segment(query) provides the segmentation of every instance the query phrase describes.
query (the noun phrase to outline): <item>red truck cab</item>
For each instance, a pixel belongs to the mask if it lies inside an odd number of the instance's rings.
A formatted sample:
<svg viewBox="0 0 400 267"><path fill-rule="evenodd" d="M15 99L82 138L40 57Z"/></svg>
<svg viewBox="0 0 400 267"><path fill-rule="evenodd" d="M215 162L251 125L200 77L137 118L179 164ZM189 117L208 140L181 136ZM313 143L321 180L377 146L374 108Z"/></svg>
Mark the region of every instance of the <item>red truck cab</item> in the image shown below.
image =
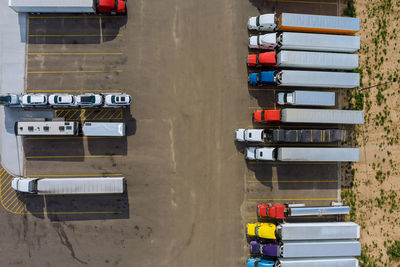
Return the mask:
<svg viewBox="0 0 400 267"><path fill-rule="evenodd" d="M286 217L285 215L286 205L282 204L273 204L275 205L269 204L258 204L257 209L257 213L259 217L268 217L278 219L285 219Z"/></svg>
<svg viewBox="0 0 400 267"><path fill-rule="evenodd" d="M262 66L269 66L276 67L276 52L263 52L265 53L255 54L249 54L247 59L247 63L249 67Z"/></svg>
<svg viewBox="0 0 400 267"><path fill-rule="evenodd" d="M253 120L256 122L280 122L280 110L257 110L253 112Z"/></svg>
<svg viewBox="0 0 400 267"><path fill-rule="evenodd" d="M126 2L122 0L97 0L97 12L102 13L118 13L122 14L126 13Z"/></svg>

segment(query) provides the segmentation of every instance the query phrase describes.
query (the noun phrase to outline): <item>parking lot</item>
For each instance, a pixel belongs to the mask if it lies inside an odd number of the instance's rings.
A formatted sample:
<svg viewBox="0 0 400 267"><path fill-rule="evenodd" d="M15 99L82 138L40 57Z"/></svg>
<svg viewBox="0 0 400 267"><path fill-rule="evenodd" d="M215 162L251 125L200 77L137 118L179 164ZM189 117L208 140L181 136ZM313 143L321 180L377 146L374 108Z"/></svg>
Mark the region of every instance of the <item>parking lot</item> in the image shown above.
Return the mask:
<svg viewBox="0 0 400 267"><path fill-rule="evenodd" d="M246 24L248 17L259 13L288 12L337 15L337 2L327 1L185 1L175 0L171 2L156 1L128 2L128 16L48 15L30 15L27 50L26 83L27 92L64 93L79 94L83 93L126 92L134 98L130 109L57 109L54 116L79 121L124 121L127 125L127 136L122 138L56 137L30 137L24 139L25 175L32 177L72 177L125 176L127 183L126 193L120 196L28 196L20 200L15 194L13 206L22 201L15 215L6 209L0 212L7 220L2 220L3 249L10 257L0 258L0 265L5 266L60 266L243 266L248 254L245 233L245 224L256 219L256 204L262 202L300 202L310 204L327 204L338 199L339 164L287 164L246 162L242 153L244 146L234 143L234 129L260 126L251 122L251 112L258 107L275 107L272 98L277 89L272 87L249 88L247 84L247 69L245 60L248 53ZM6 184L11 178L2 178Z"/></svg>

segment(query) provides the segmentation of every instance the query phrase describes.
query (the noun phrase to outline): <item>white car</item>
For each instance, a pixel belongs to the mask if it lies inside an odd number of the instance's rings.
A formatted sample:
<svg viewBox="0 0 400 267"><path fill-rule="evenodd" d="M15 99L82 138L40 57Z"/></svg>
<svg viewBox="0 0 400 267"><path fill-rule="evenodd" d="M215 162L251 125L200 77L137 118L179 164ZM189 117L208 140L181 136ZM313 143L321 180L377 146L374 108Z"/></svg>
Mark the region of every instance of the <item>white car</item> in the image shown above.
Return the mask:
<svg viewBox="0 0 400 267"><path fill-rule="evenodd" d="M90 107L101 106L103 103L103 98L101 95L97 94L87 93L88 94L84 94L76 96L76 104L82 107Z"/></svg>
<svg viewBox="0 0 400 267"><path fill-rule="evenodd" d="M250 30L267 31L272 32L274 31L276 27L275 20L275 14L265 14L255 17L250 17L248 21L248 29Z"/></svg>
<svg viewBox="0 0 400 267"><path fill-rule="evenodd" d="M104 96L105 106L112 107L121 107L130 105L132 99L130 95L121 93L112 93L108 94L103 94Z"/></svg>
<svg viewBox="0 0 400 267"><path fill-rule="evenodd" d="M68 94L53 94L48 97L49 104L53 106L70 106L72 107L77 106L75 96Z"/></svg>
<svg viewBox="0 0 400 267"><path fill-rule="evenodd" d="M6 95L0 95L0 105L12 106L19 105L20 103L20 99L17 95L13 94L8 94Z"/></svg>
<svg viewBox="0 0 400 267"><path fill-rule="evenodd" d="M22 105L25 106L44 106L48 104L48 102L47 95L43 94L27 94L22 96Z"/></svg>

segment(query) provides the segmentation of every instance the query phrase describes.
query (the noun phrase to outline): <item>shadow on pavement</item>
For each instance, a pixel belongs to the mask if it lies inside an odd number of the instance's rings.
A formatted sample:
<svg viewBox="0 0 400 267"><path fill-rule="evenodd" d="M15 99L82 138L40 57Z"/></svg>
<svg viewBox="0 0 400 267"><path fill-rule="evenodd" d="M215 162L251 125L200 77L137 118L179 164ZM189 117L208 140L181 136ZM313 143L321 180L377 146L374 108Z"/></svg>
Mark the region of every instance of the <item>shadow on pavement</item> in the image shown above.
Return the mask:
<svg viewBox="0 0 400 267"><path fill-rule="evenodd" d="M29 213L38 218L45 218L45 214L51 221L93 220L116 219L125 219L129 218L129 203L127 190L125 185L125 191L123 194L85 195L47 195L43 196L39 195L29 195L26 199L26 208Z"/></svg>

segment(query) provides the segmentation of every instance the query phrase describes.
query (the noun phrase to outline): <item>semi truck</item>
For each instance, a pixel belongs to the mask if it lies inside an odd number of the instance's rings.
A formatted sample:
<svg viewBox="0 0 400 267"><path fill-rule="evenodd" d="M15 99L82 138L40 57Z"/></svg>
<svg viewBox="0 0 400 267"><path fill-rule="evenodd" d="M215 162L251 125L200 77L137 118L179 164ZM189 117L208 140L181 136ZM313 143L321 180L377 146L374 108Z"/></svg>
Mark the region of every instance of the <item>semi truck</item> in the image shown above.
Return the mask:
<svg viewBox="0 0 400 267"><path fill-rule="evenodd" d="M97 13L104 14L102 13L115 14L122 14L126 13L126 2L122 0L8 0L8 6L16 12L20 13L24 12L25 13Z"/></svg>
<svg viewBox="0 0 400 267"><path fill-rule="evenodd" d="M11 184L13 189L21 193L36 194L99 194L124 193L124 177L104 177L82 178L35 178L15 177Z"/></svg>
<svg viewBox="0 0 400 267"><path fill-rule="evenodd" d="M272 223L255 223L247 223L247 235L250 237L254 237L262 239L274 239L282 241L301 240L327 240L356 239L360 238L360 227L358 224L351 222L329 222L307 223L281 223L276 225Z"/></svg>
<svg viewBox="0 0 400 267"><path fill-rule="evenodd" d="M257 85L270 84L278 86L287 86L310 87L335 88L354 88L360 86L360 74L351 72L334 72L312 71L284 70L278 70L276 71L266 71L250 73L248 77L248 81L250 85Z"/></svg>
<svg viewBox="0 0 400 267"><path fill-rule="evenodd" d="M259 258L248 258L246 262L246 267L359 267L358 259L351 257L325 257L323 258L292 258L294 259L286 258L278 258L274 260Z"/></svg>
<svg viewBox="0 0 400 267"><path fill-rule="evenodd" d="M360 37L347 35L325 34L301 33L291 32L283 32L279 33L270 33L249 37L248 46L252 49L259 49L272 50L276 49L287 50L302 50L309 51L332 52L353 53L360 49Z"/></svg>
<svg viewBox="0 0 400 267"><path fill-rule="evenodd" d="M335 106L335 92L330 92L308 91L303 91L297 90L292 92L279 92L277 95L277 104L281 105L304 106L321 106L330 107Z"/></svg>
<svg viewBox="0 0 400 267"><path fill-rule="evenodd" d="M17 121L15 124L14 129L16 135L25 136L35 136L41 135L50 136L54 135L67 136L76 136L81 134L81 133L85 136L112 136L118 137L125 136L125 123L121 122L84 122L81 130L78 121L65 121L62 119L47 120L44 118L25 118L21 121Z"/></svg>
<svg viewBox="0 0 400 267"><path fill-rule="evenodd" d="M250 248L250 254L260 254L265 257L293 258L300 257L330 257L353 256L360 256L361 252L361 243L355 240L310 240L306 241L287 241L276 243L261 244L257 241L251 241Z"/></svg>
<svg viewBox="0 0 400 267"><path fill-rule="evenodd" d="M282 13L278 16L270 13L248 18L248 30L254 30L270 32L281 31L310 32L319 33L342 34L347 34L349 35L354 34L360 30L360 22L359 18L344 17L336 16L315 15L288 13Z"/></svg>
<svg viewBox="0 0 400 267"><path fill-rule="evenodd" d="M246 160L253 161L269 161L292 162L360 162L360 152L358 148L344 148L332 147L328 148L320 147L280 147L276 148L272 147L247 147L245 151L245 156Z"/></svg>
<svg viewBox="0 0 400 267"><path fill-rule="evenodd" d="M247 65L250 67L254 67L267 66L281 68L295 68L318 69L350 70L356 69L359 65L359 56L355 54L324 52L296 51L282 50L278 52L273 51L256 54L249 54L247 58Z"/></svg>
<svg viewBox="0 0 400 267"><path fill-rule="evenodd" d="M289 217L313 216L334 215L344 215L349 214L350 209L349 206L341 206L341 203L332 203L335 205L323 207L306 207L305 204L272 204L268 203L266 204L258 204L257 209L257 215L260 217L268 217L278 219L285 219Z"/></svg>
<svg viewBox="0 0 400 267"><path fill-rule="evenodd" d="M316 109L306 109L287 108L279 110L257 110L253 112L252 117L255 122L266 123L272 122L295 123L314 123L337 124L364 124L364 112L356 110L338 110Z"/></svg>
<svg viewBox="0 0 400 267"><path fill-rule="evenodd" d="M342 141L344 143L347 139L347 130L341 129L301 129L297 130L279 129L237 129L235 132L235 141L240 142L252 142L259 143L263 142L268 143L283 143L281 142L290 143L329 143Z"/></svg>

